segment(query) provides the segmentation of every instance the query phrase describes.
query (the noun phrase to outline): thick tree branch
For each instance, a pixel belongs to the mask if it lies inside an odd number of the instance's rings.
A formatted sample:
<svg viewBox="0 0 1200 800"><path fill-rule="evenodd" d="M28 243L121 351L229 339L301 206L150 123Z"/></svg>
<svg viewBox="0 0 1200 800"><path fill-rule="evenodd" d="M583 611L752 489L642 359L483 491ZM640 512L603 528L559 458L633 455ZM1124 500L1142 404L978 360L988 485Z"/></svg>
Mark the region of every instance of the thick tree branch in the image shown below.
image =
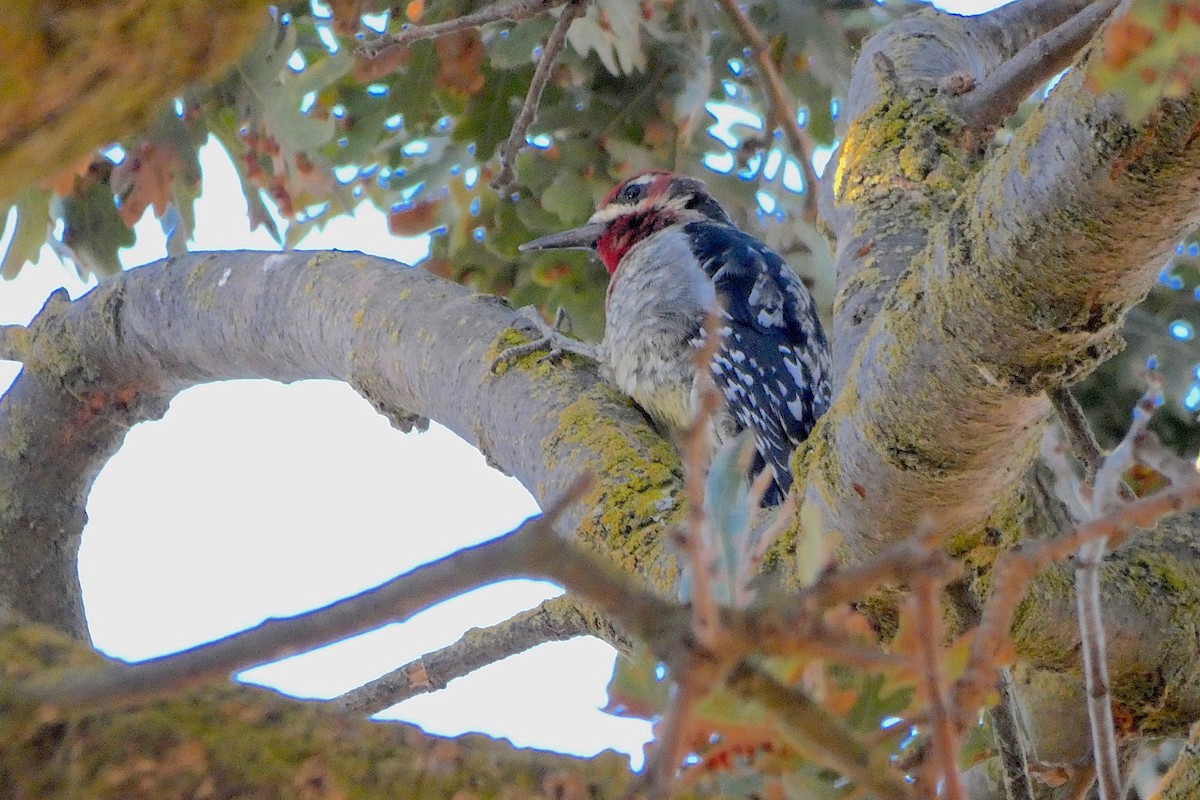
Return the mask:
<svg viewBox="0 0 1200 800"><path fill-rule="evenodd" d="M74 562L90 483L134 423L161 416L171 396L192 384L253 376L286 382L324 377L347 381L398 426L409 424L413 414L438 419L519 479L542 502L559 495L582 470L601 476L598 486L564 522L564 529L578 529L580 540L665 587L674 579L673 561L662 552L660 534L673 518L680 484L677 456L630 404L597 378L593 370L568 361L549 367L527 358L496 376L489 367L498 351L522 339L510 326L526 324L503 303L425 273L361 254L226 253L189 255L140 268L108 281L74 304L56 295L29 327L30 351L22 374L0 403L0 487L11 500L0 508L0 560L11 566L0 575L0 605L85 637ZM638 495L637 504L616 499Z"/></svg>
<svg viewBox="0 0 1200 800"><path fill-rule="evenodd" d="M1117 6L1117 0L1104 0L1088 7L1056 28L1030 43L988 76L971 91L963 95L955 104L957 112L970 126L980 129L987 129L999 124L1016 110L1019 104L1041 85L1070 65L1075 56L1092 37Z"/></svg>
<svg viewBox="0 0 1200 800"><path fill-rule="evenodd" d="M572 797L562 786L583 785L594 800L619 799L631 779L627 757L609 752L587 759L513 747L509 742L478 734L449 738L428 735L409 724L372 722L337 713L322 704L288 699L268 690L229 685L227 679L133 711L56 715L11 695L11 680L57 668L82 669L104 660L87 647L40 626L13 627L10 619L0 626L0 690L7 699L0 706L0 775L4 776L6 793L18 797L85 797L91 800L157 800L188 797L263 797L392 799L413 796L417 786L422 797L449 798L466 789L482 797L501 796L518 785L530 800Z"/></svg>
<svg viewBox="0 0 1200 800"><path fill-rule="evenodd" d="M0 201L81 161L94 150L149 126L171 99L193 82L215 78L245 52L270 19L267 1L247 0L214 4L201 0L174 3L167 14L152 0L121 0L99 4L39 3L8 4L0 24L0 34L10 55L0 63L0 86L5 87L5 100L0 110Z"/></svg>
<svg viewBox="0 0 1200 800"><path fill-rule="evenodd" d="M874 84L875 106L856 105L830 185L831 219L838 236L839 287L832 340L839 396L811 439L806 500L819 510L826 527L842 534L850 557L859 558L912 531L933 500L939 518L956 531L982 531L989 518L1011 521L1019 505L1018 488L1035 454L1048 409L1042 391L1086 373L1115 349L1122 316L1146 293L1178 240L1199 222L1200 154L1192 133L1200 122L1200 96L1165 101L1144 121L1125 118L1119 97L1094 95L1087 87L1090 59L1071 72L1013 140L982 164L962 148L961 129L933 85L923 83L930 63L948 66L970 42L939 16L925 15L906 22L902 39L887 34L867 47L855 80ZM887 44L895 82L862 64ZM908 158L917 141L924 159ZM915 32L922 22L932 29L923 38Z"/></svg>

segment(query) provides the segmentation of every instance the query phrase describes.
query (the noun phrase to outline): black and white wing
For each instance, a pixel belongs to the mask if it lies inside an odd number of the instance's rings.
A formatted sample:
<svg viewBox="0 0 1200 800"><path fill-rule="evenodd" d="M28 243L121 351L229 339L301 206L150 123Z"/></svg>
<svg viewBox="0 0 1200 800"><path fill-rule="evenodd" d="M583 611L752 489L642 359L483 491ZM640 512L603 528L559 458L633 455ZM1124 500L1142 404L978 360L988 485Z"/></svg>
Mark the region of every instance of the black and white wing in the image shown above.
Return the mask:
<svg viewBox="0 0 1200 800"><path fill-rule="evenodd" d="M768 463L775 469L776 483L765 499L767 503L780 503L793 482L789 461L798 444L806 438L831 401L829 348L811 297L797 275L779 255L753 237L733 227L717 223L697 222L688 224L685 229L697 260L713 281L723 312L723 339L711 365L715 383L724 395L730 412L740 425L753 431L757 453L752 473L756 474Z"/></svg>

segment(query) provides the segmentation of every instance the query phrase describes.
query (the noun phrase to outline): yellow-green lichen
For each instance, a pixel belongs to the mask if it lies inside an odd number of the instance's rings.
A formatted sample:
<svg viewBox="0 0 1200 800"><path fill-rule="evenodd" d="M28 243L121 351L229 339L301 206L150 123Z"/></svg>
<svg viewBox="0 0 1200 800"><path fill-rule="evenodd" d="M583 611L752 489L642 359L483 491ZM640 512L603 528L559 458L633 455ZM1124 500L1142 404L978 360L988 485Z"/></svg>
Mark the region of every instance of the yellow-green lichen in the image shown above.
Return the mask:
<svg viewBox="0 0 1200 800"><path fill-rule="evenodd" d="M586 393L565 407L559 417L557 430L544 444L545 452L581 451L590 454L589 465L597 474L597 486L584 502L592 510L580 526L579 537L588 546L615 558L623 569L641 574L661 589L668 589L675 579L675 570L668 564L663 547L667 528L680 519L681 513L672 493L679 487L681 472L679 458L671 446L646 425L638 426L631 432L628 426L614 426L602 406L616 399L616 394L601 399Z"/></svg>

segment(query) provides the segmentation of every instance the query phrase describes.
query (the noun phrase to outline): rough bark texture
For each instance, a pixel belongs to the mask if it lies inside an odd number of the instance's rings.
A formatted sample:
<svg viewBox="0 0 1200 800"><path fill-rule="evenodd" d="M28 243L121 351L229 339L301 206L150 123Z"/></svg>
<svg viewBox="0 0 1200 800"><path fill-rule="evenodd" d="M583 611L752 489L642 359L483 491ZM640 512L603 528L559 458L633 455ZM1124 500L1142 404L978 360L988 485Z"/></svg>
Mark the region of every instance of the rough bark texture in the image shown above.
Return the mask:
<svg viewBox="0 0 1200 800"><path fill-rule="evenodd" d="M1048 410L1042 390L1083 375L1114 349L1119 322L1145 292L1177 241L1200 220L1200 96L1164 101L1144 120L1127 119L1118 100L1086 90L1086 56L1009 143L984 149L989 136L966 129L938 82L957 73L981 80L1046 26L1016 13L970 22L929 11L894 26L871 42L860 59L846 107L843 147L827 174L824 212L838 243L838 292L833 330L838 399L802 454L809 510L842 539L846 560L859 560L913 531L925 512L959 534L953 541L982 597L999 548L1022 537L1053 534L1067 524L1032 464ZM506 305L416 271L362 255L233 253L189 256L123 274L74 304L54 298L27 332L9 343L25 350L26 370L0 404L0 607L86 637L74 562L90 482L135 422L160 416L173 394L195 383L252 376L287 381L316 377L346 380L400 428L433 416L477 446L544 502L584 468L599 474L600 485L571 523L588 543L665 587L675 576L660 535L677 514L678 458L633 408L576 361L552 367L529 357L497 376L488 367L501 348L522 340ZM513 785L548 792L543 764L511 761L508 747L439 743L226 688L137 711L69 721L41 719L0 688L0 794L63 795L68 784L86 796L340 796L347 785L394 794L417 784L438 797L482 774L471 790L483 796ZM118 38L91 55L86 17L62 7L61 18L81 27L56 32L22 10L16 48L46 68L32 79L0 72L6 103L0 126L0 197L37 176L60 170L89 148L143 122L180 85L211 72L245 45L217 24L186 31L192 59L163 37L136 49L140 61L138 93L102 58L131 58ZM1119 723L1129 736L1179 732L1199 717L1200 563L1190 520L1145 537L1105 561L1103 594ZM1034 586L1016 621L1016 674L1041 759L1075 761L1087 745L1069 570L1052 570ZM25 629L4 639L16 654L35 650L62 663L83 651ZM162 4L113 2L116 32L149 30ZM1195 796L1195 759L1185 756L1166 796ZM1062 20L1083 3L1027 3ZM604 777L622 769L552 758ZM623 782L606 778L578 790L598 796Z"/></svg>
<svg viewBox="0 0 1200 800"><path fill-rule="evenodd" d="M628 760L624 755L607 752L590 759L513 748L509 742L478 734L452 738L432 736L409 724L373 722L338 713L325 705L295 701L265 690L221 684L135 709L83 716L46 714L14 697L9 683L54 667L83 666L103 661L86 646L44 627L27 625L17 628L10 617L0 624L0 797L68 797L163 800L205 797L301 798L328 800L384 798L450 798L466 786L476 798L507 797L596 799L620 797L629 780Z"/></svg>
<svg viewBox="0 0 1200 800"><path fill-rule="evenodd" d="M247 49L269 20L263 0L212 3L199 0L108 0L82 3L59 1L7 3L0 17L0 44L5 56L0 62L0 199L10 197L23 188L48 179L86 158L96 149L147 127L188 84L217 76Z"/></svg>
<svg viewBox="0 0 1200 800"><path fill-rule="evenodd" d="M822 511L826 528L842 535L848 557L855 561L912 532L923 514L934 514L940 524L964 534L956 546L969 550L987 524L1013 532L1023 477L1032 461L1049 411L1043 389L1079 378L1119 346L1117 331L1126 312L1143 297L1178 241L1200 221L1200 148L1192 141L1200 116L1200 96L1163 102L1144 122L1126 119L1119 98L1096 95L1086 88L1089 58L1073 69L1011 141L982 157L933 79L959 70L974 74L987 61L988 47L975 51L971 25L929 11L872 40L858 64L844 143L832 167L826 204L838 243L838 283L833 338L839 396L812 439L806 500Z"/></svg>
<svg viewBox="0 0 1200 800"><path fill-rule="evenodd" d="M422 417L433 417L482 450L495 464L517 477L544 504L586 469L600 477L597 488L566 523L584 542L665 587L674 577L673 559L663 556L661 532L676 512L679 460L635 408L584 365L539 363L536 355L495 376L490 363L502 347L523 341L511 326L525 324L502 302L425 273L360 253L244 253L194 254L139 268L107 282L74 304L53 297L29 328L25 368L0 407L0 608L86 636L74 565L91 481L134 423L161 416L173 394L199 382L256 377L284 381L329 377L348 382L399 428L408 429Z"/></svg>

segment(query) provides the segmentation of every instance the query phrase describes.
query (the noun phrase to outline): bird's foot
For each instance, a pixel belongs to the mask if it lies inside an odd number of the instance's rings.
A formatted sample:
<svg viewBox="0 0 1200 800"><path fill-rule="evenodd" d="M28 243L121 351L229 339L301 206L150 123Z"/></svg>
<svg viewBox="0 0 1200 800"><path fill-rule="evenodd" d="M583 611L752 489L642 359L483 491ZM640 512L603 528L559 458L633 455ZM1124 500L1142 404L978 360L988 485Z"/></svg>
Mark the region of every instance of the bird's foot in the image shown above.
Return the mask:
<svg viewBox="0 0 1200 800"><path fill-rule="evenodd" d="M492 364L491 369L493 373L499 373L516 361L530 354L545 350L546 354L538 362L559 358L567 352L582 356L593 361L599 361L598 347L574 339L562 331L570 326L565 310L560 307L557 311L553 325L546 323L534 306L527 306L517 310L519 314L536 327L540 335L529 342L506 349L499 354Z"/></svg>

